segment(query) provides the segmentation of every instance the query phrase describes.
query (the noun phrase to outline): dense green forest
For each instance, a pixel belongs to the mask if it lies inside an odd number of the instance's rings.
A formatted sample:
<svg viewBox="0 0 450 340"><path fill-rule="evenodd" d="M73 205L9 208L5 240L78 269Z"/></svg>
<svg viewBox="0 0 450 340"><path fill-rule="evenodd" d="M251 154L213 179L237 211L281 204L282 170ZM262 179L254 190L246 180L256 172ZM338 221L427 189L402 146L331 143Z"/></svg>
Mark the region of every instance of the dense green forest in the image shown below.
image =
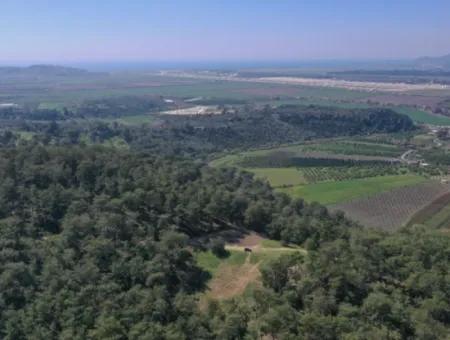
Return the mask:
<svg viewBox="0 0 450 340"><path fill-rule="evenodd" d="M0 159L0 224L1 242L0 296L1 312L0 333L4 339L215 339L245 339L268 335L278 339L332 339L336 338L367 339L396 339L414 337L425 339L438 339L448 334L450 321L448 260L450 253L450 239L438 231L408 230L389 236L374 232L363 231L340 214L331 214L319 204L310 205L273 192L266 184L253 179L250 174L231 169L212 169L199 163L97 147L48 147L36 146L3 150ZM309 254L285 256L261 269L264 287L223 303L210 303L205 312L197 309L195 293L203 289L208 275L196 265L192 253L198 247L210 247L210 242L196 243L197 236L211 235L230 228L258 231L276 239L303 245Z"/></svg>
<svg viewBox="0 0 450 340"><path fill-rule="evenodd" d="M209 311L213 316L213 322L223 338L235 339L258 338L263 334L274 339L446 339L450 331L450 280L448 272L448 262L450 254L450 238L437 231L418 230L405 230L389 236L373 232L353 232L350 238L326 243L306 257L284 256L261 270L265 289L248 292L245 296L226 303L221 306L211 305Z"/></svg>
<svg viewBox="0 0 450 340"><path fill-rule="evenodd" d="M287 196L273 193L269 187L236 170L216 170L187 161L166 160L144 155L138 155L101 148L46 148L38 147L2 151L0 166L2 182L0 190L1 260L0 290L1 316L0 332L6 339L34 338L105 338L108 332L116 333L117 338L137 338L141 335L163 332L179 339L198 331L200 338L208 335L206 319L195 315L190 294L202 288L206 277L196 265L186 246L196 237L233 227L259 231L287 241L306 244L313 250L326 240L347 239L352 224L340 215L330 215L323 207L290 200Z"/></svg>
<svg viewBox="0 0 450 340"><path fill-rule="evenodd" d="M0 108L0 119L6 120L27 121L66 121L72 119L97 118L113 118L144 113L150 113L171 107L160 97L124 96L116 97L86 100L79 104L59 109L48 109L39 107L36 103L27 103L21 106L15 106Z"/></svg>
<svg viewBox="0 0 450 340"><path fill-rule="evenodd" d="M25 115L14 113L19 118L5 121L5 124L36 135L34 142L45 145L50 144L70 145L82 143L103 143L114 138L120 138L133 149L158 152L164 154L185 154L195 158L202 155L238 149L243 150L253 148L327 137L363 135L378 133L402 132L414 130L414 125L408 117L387 109L345 109L315 106L282 106L278 108L268 107L260 108L246 106L233 113L213 115L182 116L172 115L152 115L154 123L134 126L83 119L54 120L50 122L27 120ZM95 118L116 117L122 108L128 114L136 114L142 108L159 107L156 101L141 100L135 103L126 96L121 100L107 100L86 102L76 111L36 111L41 113L46 112L56 112L72 117ZM14 141L7 139L3 145ZM16 109L9 109L12 113Z"/></svg>
<svg viewBox="0 0 450 340"><path fill-rule="evenodd" d="M349 220L340 212L332 213L320 204L305 202L274 191L266 182L254 178L252 174L235 168L211 168L204 162L209 156L232 149L242 149L336 135L365 135L378 132L401 132L415 129L409 118L387 110L349 110L286 106L280 108L244 109L235 113L201 117L157 117L155 125L129 126L113 123L64 120L43 122L16 119L0 135L0 336L5 339L336 339L444 339L450 332L450 277L448 273L450 238L442 231L414 227L390 234L369 230ZM243 234L253 231L287 245L299 245L306 251L283 255L266 263L261 269L261 285L247 290L244 295L223 301L212 300L200 307L198 295L205 291L211 275L196 262L196 253L209 250L227 257L223 247L227 230ZM105 144L116 139L124 141L126 148Z"/></svg>

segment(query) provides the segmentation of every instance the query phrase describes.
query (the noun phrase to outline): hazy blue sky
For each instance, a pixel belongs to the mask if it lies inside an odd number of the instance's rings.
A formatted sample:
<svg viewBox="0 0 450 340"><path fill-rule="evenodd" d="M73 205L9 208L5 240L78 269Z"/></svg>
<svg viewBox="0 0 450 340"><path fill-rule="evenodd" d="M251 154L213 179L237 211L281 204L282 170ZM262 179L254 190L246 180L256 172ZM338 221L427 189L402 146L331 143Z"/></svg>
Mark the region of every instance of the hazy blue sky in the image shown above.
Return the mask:
<svg viewBox="0 0 450 340"><path fill-rule="evenodd" d="M78 61L157 60L275 60L407 58L423 55L437 55L450 53L450 0L281 0L71 0L0 0L0 61Z"/></svg>

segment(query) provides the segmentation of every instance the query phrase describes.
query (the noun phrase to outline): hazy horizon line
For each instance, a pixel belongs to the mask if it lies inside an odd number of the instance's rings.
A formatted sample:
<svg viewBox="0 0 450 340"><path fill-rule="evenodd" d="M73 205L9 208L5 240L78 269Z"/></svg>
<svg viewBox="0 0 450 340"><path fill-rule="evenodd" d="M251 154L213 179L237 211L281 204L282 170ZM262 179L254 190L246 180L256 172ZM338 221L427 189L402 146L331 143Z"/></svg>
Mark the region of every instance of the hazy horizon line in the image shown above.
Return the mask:
<svg viewBox="0 0 450 340"><path fill-rule="evenodd" d="M407 64L420 57L415 58L326 58L304 59L183 59L173 59L169 60L155 59L128 59L80 60L48 60L50 59L42 60L0 60L0 67L24 67L36 65L49 65L73 67L100 68L104 67L123 68L129 67L134 68L148 67L152 68L159 67L165 67L169 68L178 67L224 67L228 66L255 67L294 67L331 66L335 65L340 66L350 66L355 64L359 65L366 64L372 65L381 64Z"/></svg>

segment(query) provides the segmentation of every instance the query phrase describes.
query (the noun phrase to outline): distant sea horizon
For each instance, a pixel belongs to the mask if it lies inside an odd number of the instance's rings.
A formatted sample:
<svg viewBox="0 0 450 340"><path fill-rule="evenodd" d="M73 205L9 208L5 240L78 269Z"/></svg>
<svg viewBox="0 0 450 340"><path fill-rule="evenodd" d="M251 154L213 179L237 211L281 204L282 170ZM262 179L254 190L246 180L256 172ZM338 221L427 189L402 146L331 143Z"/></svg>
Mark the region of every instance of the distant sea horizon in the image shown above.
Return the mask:
<svg viewBox="0 0 450 340"><path fill-rule="evenodd" d="M0 67L7 66L19 66L24 67L38 64L55 65L80 68L90 71L102 72L142 71L148 70L175 69L188 69L193 70L197 69L224 70L270 68L292 68L301 69L316 68L320 69L339 68L365 69L380 68L403 68L412 65L411 60L402 59L394 60L387 60L375 59L371 60L351 59L317 59L315 60L245 60L219 61L215 60L209 61L126 61L20 61L16 63L10 61L0 62Z"/></svg>
<svg viewBox="0 0 450 340"><path fill-rule="evenodd" d="M266 68L296 68L300 69L305 68L368 68L391 67L400 67L411 63L407 60L304 60L300 61L296 60L254 60L236 61L231 61L135 61L77 62L73 62L67 65L77 67L92 71L138 71L168 69L183 69L200 70L204 69L217 70L251 69Z"/></svg>

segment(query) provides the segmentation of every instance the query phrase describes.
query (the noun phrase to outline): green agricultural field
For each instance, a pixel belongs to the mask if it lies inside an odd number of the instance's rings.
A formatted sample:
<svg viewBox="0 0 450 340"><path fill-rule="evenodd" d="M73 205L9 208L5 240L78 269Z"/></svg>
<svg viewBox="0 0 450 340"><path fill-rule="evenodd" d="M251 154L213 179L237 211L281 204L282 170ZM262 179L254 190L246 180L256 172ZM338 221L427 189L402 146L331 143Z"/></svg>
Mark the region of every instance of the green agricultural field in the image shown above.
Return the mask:
<svg viewBox="0 0 450 340"><path fill-rule="evenodd" d="M377 193L404 186L413 185L426 181L426 178L421 176L408 174L409 175L403 175L383 176L368 178L331 182L322 182L318 183L294 186L295 187L277 189L294 197L302 198L310 202L315 201L327 205L335 204L345 202L355 198L373 195Z"/></svg>
<svg viewBox="0 0 450 340"><path fill-rule="evenodd" d="M302 174L302 172L295 168L246 168L245 170L249 171L255 174L257 178L265 179L269 182L271 186L275 188L279 187L306 184L306 182Z"/></svg>
<svg viewBox="0 0 450 340"><path fill-rule="evenodd" d="M228 166L237 166L253 173L259 178L265 179L275 188L289 187L306 188L301 190L306 190L310 187L304 185L325 181L346 181L361 178L407 174L408 170L386 164L372 165L362 164L356 164L349 166L325 166L321 165L305 167L285 166L275 167L268 162L267 166L258 166L259 162L253 163L251 159L271 157L278 152L283 152L290 157L296 157L316 153L327 155L344 155L344 157L383 157L394 158L399 156L406 150L401 146L379 142L373 142L343 138L341 139L329 139L314 143L288 145L269 149L262 149L227 155L211 162L210 165L215 167ZM295 189L285 189L290 192Z"/></svg>
<svg viewBox="0 0 450 340"><path fill-rule="evenodd" d="M35 101L41 103L41 108L61 108L76 105L85 100L116 96L127 96L158 95L183 98L191 98L196 97L235 100L236 99L261 103L280 104L284 102L272 99L280 96L287 100L286 102L313 104L333 104L347 106L351 100L364 99L368 95L362 92L336 88L326 88L279 84L272 84L194 79L189 80L172 77L150 76L146 77L113 75L105 81L104 79L80 79L61 84L65 86L56 87L52 82L41 84L45 91L30 92L27 88L22 89L27 93L27 101ZM18 103L24 103L20 90L15 88L14 92L6 92L5 96L12 97ZM307 101L296 98L308 98ZM110 86L110 82L114 82L114 86Z"/></svg>
<svg viewBox="0 0 450 340"><path fill-rule="evenodd" d="M289 153L293 156L301 156L313 152L319 152L324 154L354 156L372 156L394 158L400 156L406 149L398 145L384 143L380 142L360 141L349 138L341 138L337 139L325 139L321 141L313 143L295 144L266 149L262 149L244 152L237 154L230 154L212 161L210 165L214 167L227 166L237 166L247 159L254 157L263 157L272 155L279 152ZM255 170L252 167L251 171Z"/></svg>
<svg viewBox="0 0 450 340"><path fill-rule="evenodd" d="M330 140L314 144L308 144L302 147L302 150L309 151L321 151L335 154L352 155L381 156L386 157L399 157L406 149L396 145L389 144L365 142L361 141L356 141L349 139L351 140Z"/></svg>
<svg viewBox="0 0 450 340"><path fill-rule="evenodd" d="M374 106L365 103L350 101L343 101L336 99L331 100L325 97L321 98L307 98L309 97L296 98L280 96L276 99L272 99L267 101L262 101L258 103L263 105L267 104L275 106L288 105L312 105L319 106L334 107L350 109L363 109L372 107ZM354 99L359 99L357 98L351 98Z"/></svg>
<svg viewBox="0 0 450 340"><path fill-rule="evenodd" d="M383 176L405 174L410 173L409 168L388 164L379 164L375 165L370 165L339 166L329 167L304 167L299 169L302 173L306 183L314 183L328 181L340 181Z"/></svg>
<svg viewBox="0 0 450 340"><path fill-rule="evenodd" d="M291 167L269 168L245 168L245 170L254 173L257 177L268 181L273 188L279 188L296 186L321 182L329 182L342 181L382 176L397 175L402 175L410 173L409 169L396 166L379 164L381 165L362 166L364 165L327 167Z"/></svg>
<svg viewBox="0 0 450 340"><path fill-rule="evenodd" d="M435 125L450 126L450 118L444 116L434 115L418 109L409 107L397 107L393 109L399 113L407 115L416 122L421 123Z"/></svg>

